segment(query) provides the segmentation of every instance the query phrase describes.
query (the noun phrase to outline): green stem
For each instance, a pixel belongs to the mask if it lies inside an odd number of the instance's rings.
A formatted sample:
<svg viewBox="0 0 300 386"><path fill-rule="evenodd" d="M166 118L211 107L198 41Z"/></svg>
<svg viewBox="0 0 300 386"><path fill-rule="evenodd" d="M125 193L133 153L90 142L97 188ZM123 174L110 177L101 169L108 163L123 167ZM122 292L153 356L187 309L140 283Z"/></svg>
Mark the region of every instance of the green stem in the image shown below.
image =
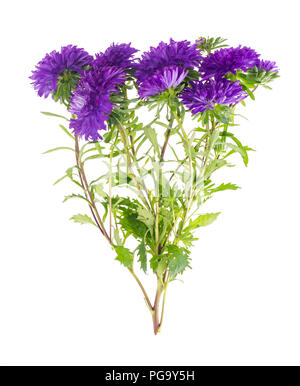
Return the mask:
<svg viewBox="0 0 300 386"><path fill-rule="evenodd" d="M127 138L123 127L120 123L118 126L122 141L124 146L124 150L126 154L127 159L127 163L131 174L131 177L137 189L142 200L150 210L152 209L145 196L144 195L140 185L137 180L133 170L129 148Z"/></svg>
<svg viewBox="0 0 300 386"><path fill-rule="evenodd" d="M129 271L135 279L142 291L144 295L145 299L147 305L151 312L153 309L153 308L146 291L143 286L141 282L134 272L133 269L129 268L128 269Z"/></svg>
<svg viewBox="0 0 300 386"><path fill-rule="evenodd" d="M81 184L84 190L84 192L90 203L91 203L90 208L97 225L102 233L108 241L111 244L111 240L105 229L105 228L98 211L92 194L91 193L87 180L82 162L81 162L79 154L80 154L78 136L76 136L75 139L75 150L76 162L78 167L80 180L81 180Z"/></svg>
<svg viewBox="0 0 300 386"><path fill-rule="evenodd" d="M159 331L160 325L159 309L160 301L163 290L163 284L160 278L161 277L157 277L157 288L154 305L153 308L153 312L152 316L153 322L153 327L154 333L156 336Z"/></svg>
<svg viewBox="0 0 300 386"><path fill-rule="evenodd" d="M109 177L109 235L111 241L112 239L112 159L115 146L117 142L118 136L118 134L117 133L115 141L111 147L110 159L109 166L110 164Z"/></svg>
<svg viewBox="0 0 300 386"><path fill-rule="evenodd" d="M165 304L166 298L167 287L169 282L169 275L167 274L164 286L163 302L162 305L161 317L159 325L159 330L158 330L160 333L160 329L161 329L164 317Z"/></svg>

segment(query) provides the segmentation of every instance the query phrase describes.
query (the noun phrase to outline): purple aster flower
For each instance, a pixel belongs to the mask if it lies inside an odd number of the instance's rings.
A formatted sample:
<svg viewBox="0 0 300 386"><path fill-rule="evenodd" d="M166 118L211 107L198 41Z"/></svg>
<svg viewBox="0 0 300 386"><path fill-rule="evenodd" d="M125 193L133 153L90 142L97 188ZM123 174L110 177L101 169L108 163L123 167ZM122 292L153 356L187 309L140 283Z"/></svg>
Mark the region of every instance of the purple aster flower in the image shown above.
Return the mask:
<svg viewBox="0 0 300 386"><path fill-rule="evenodd" d="M76 90L72 93L70 107L70 112L76 115L77 119L71 119L70 126L73 130L74 134L83 137L87 140L93 140L102 139L99 130L106 130L106 125L105 123L114 106L110 99L110 94L113 92L118 92L118 87L125 82L125 75L122 69L114 67L102 67L100 68L95 68L84 74Z"/></svg>
<svg viewBox="0 0 300 386"><path fill-rule="evenodd" d="M63 75L66 70L74 72L80 73L84 67L92 63L93 57L81 48L69 44L68 46L62 47L60 52L54 51L47 55L38 63L31 77L33 86L40 96L48 97L50 93L57 91L57 83L59 76Z"/></svg>
<svg viewBox="0 0 300 386"><path fill-rule="evenodd" d="M236 70L240 69L247 72L247 68L253 68L258 61L259 55L251 48L239 46L235 48L224 48L216 51L203 59L199 70L203 75L203 79L207 79L211 77L217 77L222 76L229 72L236 74Z"/></svg>
<svg viewBox="0 0 300 386"><path fill-rule="evenodd" d="M150 51L144 53L142 56L134 66L136 70L135 75L140 83L153 75L159 70L173 65L177 66L181 66L184 68L189 68L198 67L202 57L198 49L196 44L191 45L191 43L185 40L177 42L172 39L171 38L169 43L162 42L155 48L150 46Z"/></svg>
<svg viewBox="0 0 300 386"><path fill-rule="evenodd" d="M274 62L266 60L258 60L258 63L257 61L256 66L259 68L257 69L263 70L267 72L271 71L277 73L278 73L278 68L276 64L276 62Z"/></svg>
<svg viewBox="0 0 300 386"><path fill-rule="evenodd" d="M133 62L132 56L139 51L129 45L132 43L127 44L123 43L124 44L113 44L103 53L96 54L96 57L94 65L99 67L104 66L114 66L126 69L131 67Z"/></svg>
<svg viewBox="0 0 300 386"><path fill-rule="evenodd" d="M154 75L142 82L139 89L139 93L140 97L146 99L150 96L156 95L164 91L178 86L184 79L188 73L188 71L181 67L173 66L169 66L160 71L157 71Z"/></svg>
<svg viewBox="0 0 300 386"><path fill-rule="evenodd" d="M227 105L234 104L245 98L248 94L242 90L242 86L237 82L232 82L223 78L216 79L212 79L204 81L191 82L191 87L185 88L181 94L182 103L194 114L201 112L203 112L208 109L213 110L216 104Z"/></svg>

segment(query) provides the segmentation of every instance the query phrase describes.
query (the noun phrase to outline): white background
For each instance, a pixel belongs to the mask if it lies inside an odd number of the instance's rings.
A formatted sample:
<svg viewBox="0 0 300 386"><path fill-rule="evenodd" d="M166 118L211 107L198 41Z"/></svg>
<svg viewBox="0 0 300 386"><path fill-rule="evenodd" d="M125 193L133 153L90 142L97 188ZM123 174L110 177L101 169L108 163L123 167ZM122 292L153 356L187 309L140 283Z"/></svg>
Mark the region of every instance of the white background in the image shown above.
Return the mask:
<svg viewBox="0 0 300 386"><path fill-rule="evenodd" d="M0 364L45 365L267 365L300 365L299 168L299 12L296 1L156 1L28 1L1 2L1 83L1 136L0 167L1 198L0 319ZM264 58L277 61L282 77L273 84L273 91L262 89L257 92L257 99L240 112L248 117L248 121L242 120L237 135L257 151L251 154L248 169L239 163L236 169L223 169L223 180L243 186L241 190L219 194L209 205L213 211L223 211L218 221L200 231L200 238L193 250L193 269L184 275L184 283L176 282L169 286L164 324L161 335L154 337L151 318L139 289L127 271L113 260L114 255L95 229L68 222L69 217L84 210L80 202L72 201L62 205L63 196L70 193L70 185L63 183L53 188L52 183L74 162L71 156L57 153L46 156L40 155L43 150L66 143L64 135L58 128L59 120L42 116L39 111L61 112L61 108L52 101L38 98L29 83L28 77L35 64L48 52L70 43L83 47L92 54L104 49L112 42L132 42L133 46L143 50L168 38L194 40L201 35L227 37L231 45L248 45L260 52ZM146 281L149 286L152 279L150 274Z"/></svg>

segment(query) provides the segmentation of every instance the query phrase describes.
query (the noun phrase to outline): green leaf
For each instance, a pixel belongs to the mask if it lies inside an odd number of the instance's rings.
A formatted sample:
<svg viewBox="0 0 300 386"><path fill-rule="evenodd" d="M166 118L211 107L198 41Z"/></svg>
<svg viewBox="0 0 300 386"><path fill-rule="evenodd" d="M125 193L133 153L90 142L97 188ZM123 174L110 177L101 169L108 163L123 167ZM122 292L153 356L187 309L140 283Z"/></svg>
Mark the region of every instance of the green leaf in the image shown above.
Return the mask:
<svg viewBox="0 0 300 386"><path fill-rule="evenodd" d="M147 269L147 253L144 241L142 241L138 247L138 254L139 258L138 261L139 261L141 265L141 269L146 273Z"/></svg>
<svg viewBox="0 0 300 386"><path fill-rule="evenodd" d="M96 184L98 185L93 185L93 192L94 190L96 194L100 197L105 198L107 196L105 192L104 193L104 188L103 184Z"/></svg>
<svg viewBox="0 0 300 386"><path fill-rule="evenodd" d="M236 190L240 188L240 187L234 184L228 183L224 184L223 182L222 184L214 188L208 188L207 190L208 194L210 194L221 191L228 190Z"/></svg>
<svg viewBox="0 0 300 386"><path fill-rule="evenodd" d="M129 249L122 246L115 246L114 248L117 254L116 260L117 260L123 265L126 267L132 267L133 261L133 255Z"/></svg>
<svg viewBox="0 0 300 386"><path fill-rule="evenodd" d="M65 120L69 121L69 119L61 115L56 114L49 112L40 112L43 114L47 116L50 116L64 119Z"/></svg>
<svg viewBox="0 0 300 386"><path fill-rule="evenodd" d="M82 199L88 202L90 206L92 206L91 202L85 197L79 194L73 194L69 195L65 196L65 197L63 201L63 203L69 200L70 199L77 198Z"/></svg>
<svg viewBox="0 0 300 386"><path fill-rule="evenodd" d="M57 148L53 148L46 151L41 154L45 154L60 150L69 150L73 152L74 152L74 149L70 147L55 147Z"/></svg>
<svg viewBox="0 0 300 386"><path fill-rule="evenodd" d="M116 229L114 229L114 237L116 242L118 246L122 246L122 241L120 237L119 231Z"/></svg>
<svg viewBox="0 0 300 386"><path fill-rule="evenodd" d="M154 224L155 221L154 216L151 212L146 209L142 207L138 207L137 211L138 215L138 220L142 221L152 232Z"/></svg>
<svg viewBox="0 0 300 386"><path fill-rule="evenodd" d="M95 226L97 226L96 225L92 219L87 215L79 214L78 214L71 217L70 220L72 220L76 223L83 224L91 224Z"/></svg>
<svg viewBox="0 0 300 386"><path fill-rule="evenodd" d="M226 165L227 163L225 160L221 159L213 159L208 165L205 170L205 173L204 177L206 178L210 176L211 176L211 174L220 168Z"/></svg>
<svg viewBox="0 0 300 386"><path fill-rule="evenodd" d="M203 226L207 226L214 222L217 218L219 216L220 212L216 213L203 214L199 215L194 221L190 220L189 224L188 225L184 230L184 233Z"/></svg>
<svg viewBox="0 0 300 386"><path fill-rule="evenodd" d="M235 152L239 153L241 156L246 167L248 164L249 159L248 156L247 151L245 149L241 144L239 145L234 145L230 143L225 144Z"/></svg>
<svg viewBox="0 0 300 386"><path fill-rule="evenodd" d="M58 179L52 184L55 185L62 181L64 179L68 177L67 174Z"/></svg>
<svg viewBox="0 0 300 386"><path fill-rule="evenodd" d="M82 187L81 183L75 180L73 176L73 170L78 168L77 165L72 167L71 167L66 170L66 175L70 180L81 188L82 188Z"/></svg>
<svg viewBox="0 0 300 386"><path fill-rule="evenodd" d="M213 112L217 120L225 124L228 124L232 122L233 120L233 112L232 107L231 107L224 105L217 105L214 110Z"/></svg>
<svg viewBox="0 0 300 386"><path fill-rule="evenodd" d="M182 274L187 267L189 267L189 252L187 249L178 247L178 246L173 245L169 245L167 248L168 253L170 260L168 267L171 274L173 278L177 276L180 272Z"/></svg>
<svg viewBox="0 0 300 386"><path fill-rule="evenodd" d="M137 215L135 214L125 214L123 218L120 221L121 226L127 231L131 233L136 238L144 239L145 234L149 231L146 225L142 222L137 219Z"/></svg>
<svg viewBox="0 0 300 386"><path fill-rule="evenodd" d="M150 260L150 266L154 273L156 273L161 277L164 271L167 269L168 265L168 257L165 255L154 255Z"/></svg>
<svg viewBox="0 0 300 386"><path fill-rule="evenodd" d="M254 95L250 89L244 85L245 90L249 95L252 100L255 100L255 96Z"/></svg>
<svg viewBox="0 0 300 386"><path fill-rule="evenodd" d="M178 241L181 241L186 247L191 248L193 246L193 242L199 239L195 237L194 237L192 233L190 232L183 232L185 233L180 233L180 235L178 237Z"/></svg>
<svg viewBox="0 0 300 386"><path fill-rule="evenodd" d="M81 162L84 163L89 160L103 158L103 155L101 154L94 154L96 155L92 155L86 158Z"/></svg>
<svg viewBox="0 0 300 386"><path fill-rule="evenodd" d="M105 143L109 143L111 140L114 133L114 129L110 129L109 131L104 134L103 138Z"/></svg>
<svg viewBox="0 0 300 386"><path fill-rule="evenodd" d="M74 136L66 129L68 128L66 128L62 125L60 124L59 126L68 136L74 140L75 140Z"/></svg>
<svg viewBox="0 0 300 386"><path fill-rule="evenodd" d="M150 141L153 146L155 152L159 155L160 151L157 139L157 135L155 130L151 127L150 126L146 126L145 128L144 126L144 131L146 136Z"/></svg>
<svg viewBox="0 0 300 386"><path fill-rule="evenodd" d="M215 38L211 38L207 37L208 38L202 37L201 37L196 41L197 45L197 48L201 49L201 50L207 52L205 53L210 54L212 50L218 49L223 47L227 47L229 45L225 44L224 44L227 39L224 39L220 37Z"/></svg>
<svg viewBox="0 0 300 386"><path fill-rule="evenodd" d="M243 146L241 142L231 133L223 131L223 132L220 133L220 136L225 136L230 138L234 141L237 146L227 143L227 146L231 148L233 150L240 153L244 162L245 166L249 165L248 164L248 157L247 150L251 150L253 149L249 149L247 146Z"/></svg>

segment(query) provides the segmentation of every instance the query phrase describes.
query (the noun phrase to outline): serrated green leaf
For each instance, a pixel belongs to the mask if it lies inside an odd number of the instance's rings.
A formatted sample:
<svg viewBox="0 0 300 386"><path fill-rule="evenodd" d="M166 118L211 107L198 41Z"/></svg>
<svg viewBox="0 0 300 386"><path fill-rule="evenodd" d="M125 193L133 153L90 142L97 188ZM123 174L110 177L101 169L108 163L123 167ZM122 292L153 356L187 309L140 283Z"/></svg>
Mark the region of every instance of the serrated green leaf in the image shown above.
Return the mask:
<svg viewBox="0 0 300 386"><path fill-rule="evenodd" d="M162 276L163 272L167 269L168 265L168 256L164 255L154 255L150 260L150 266L153 271L154 272L160 277Z"/></svg>
<svg viewBox="0 0 300 386"><path fill-rule="evenodd" d="M210 176L215 171L226 165L227 163L225 160L221 159L214 159L208 164L205 170L205 172L204 177L206 178Z"/></svg>
<svg viewBox="0 0 300 386"><path fill-rule="evenodd" d="M148 228L148 229L152 230L154 225L154 220L155 222L154 216L151 212L146 209L142 207L138 207L137 211L138 215L138 220L142 221Z"/></svg>
<svg viewBox="0 0 300 386"><path fill-rule="evenodd" d="M91 224L95 226L97 226L96 225L92 219L87 215L79 214L78 214L71 217L70 220L72 220L76 223L85 224Z"/></svg>
<svg viewBox="0 0 300 386"><path fill-rule="evenodd" d="M127 231L133 234L133 236L137 238L144 239L145 234L149 231L146 225L142 222L137 219L137 215L135 214L124 214L123 218L120 221L121 226Z"/></svg>
<svg viewBox="0 0 300 386"><path fill-rule="evenodd" d="M214 188L210 188L207 190L209 194L211 194L217 192L227 190L236 190L240 188L240 187L234 184L228 183L224 184L223 182L222 184Z"/></svg>
<svg viewBox="0 0 300 386"><path fill-rule="evenodd" d="M114 248L117 254L116 260L117 260L123 265L128 268L132 267L133 261L133 255L129 249L122 246L115 246Z"/></svg>
<svg viewBox="0 0 300 386"><path fill-rule="evenodd" d="M70 195L65 196L64 201L63 199L63 203L64 203L69 200L75 198L82 199L88 202L91 207L92 205L89 200L85 197L79 194L72 194Z"/></svg>
<svg viewBox="0 0 300 386"><path fill-rule="evenodd" d="M168 268L173 278L177 276L180 272L182 274L187 267L189 267L189 252L186 248L181 248L175 245L169 245L167 248L168 253L169 257L169 261Z"/></svg>

